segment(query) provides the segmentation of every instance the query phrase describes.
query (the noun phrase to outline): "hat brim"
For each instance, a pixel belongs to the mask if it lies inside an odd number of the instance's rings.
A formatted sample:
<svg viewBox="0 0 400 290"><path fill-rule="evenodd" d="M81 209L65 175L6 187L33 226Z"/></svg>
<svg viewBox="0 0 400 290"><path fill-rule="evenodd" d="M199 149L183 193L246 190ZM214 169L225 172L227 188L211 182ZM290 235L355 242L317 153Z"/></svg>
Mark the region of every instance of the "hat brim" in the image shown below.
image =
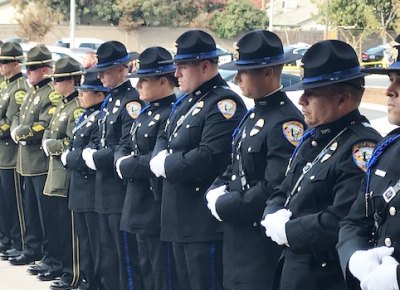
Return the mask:
<svg viewBox="0 0 400 290"><path fill-rule="evenodd" d="M370 68L362 69L361 71L368 74L375 74L386 75L390 73L400 73L400 67L398 68Z"/></svg>
<svg viewBox="0 0 400 290"><path fill-rule="evenodd" d="M124 65L135 59L137 59L138 55L137 53L133 52L132 53L128 53L128 59L125 61L120 63L114 64L112 64L108 66L104 66L104 67L96 65L86 70L86 72L99 72L111 69L119 66Z"/></svg>
<svg viewBox="0 0 400 290"><path fill-rule="evenodd" d="M296 61L297 60L301 59L303 57L300 55L293 54L291 55L285 55L284 59L275 62L265 63L254 64L242 65L237 64L234 60L228 63L219 66L220 69L229 70L234 70L253 69L267 67L284 64L288 64Z"/></svg>
<svg viewBox="0 0 400 290"><path fill-rule="evenodd" d="M24 62L25 67L26 66L35 65L47 65L53 62L53 59L47 59L49 60L34 61Z"/></svg>
<svg viewBox="0 0 400 290"><path fill-rule="evenodd" d="M173 73L175 72L175 68L174 70L165 71L161 72L143 73L139 73L136 71L131 73L126 76L126 78L139 78L148 77L164 75Z"/></svg>
<svg viewBox="0 0 400 290"><path fill-rule="evenodd" d="M80 86L75 86L76 89L92 91L108 92L111 90L107 88L102 86L94 86L86 85L82 85Z"/></svg>
<svg viewBox="0 0 400 290"><path fill-rule="evenodd" d="M212 59L227 55L230 55L230 53L222 51L223 50L217 49L217 53L215 55L211 56L207 55L203 56L201 55L185 58L180 58L179 55L175 55L173 59L169 60L162 61L158 62L161 64L178 63L194 61L198 61Z"/></svg>
<svg viewBox="0 0 400 290"><path fill-rule="evenodd" d="M369 74L361 72L342 79L334 80L322 81L309 83L305 83L302 81L293 85L289 86L286 87L282 89L283 92L292 91L297 91L315 88L327 86L334 84L348 81L354 79L367 76Z"/></svg>
<svg viewBox="0 0 400 290"><path fill-rule="evenodd" d="M65 77L72 76L83 75L84 73L84 71L77 71L73 72L67 73L51 74L45 76L47 77Z"/></svg>
<svg viewBox="0 0 400 290"><path fill-rule="evenodd" d="M24 57L23 55L19 56L1 56L0 54L0 61L3 60L16 61L20 61L25 58Z"/></svg>

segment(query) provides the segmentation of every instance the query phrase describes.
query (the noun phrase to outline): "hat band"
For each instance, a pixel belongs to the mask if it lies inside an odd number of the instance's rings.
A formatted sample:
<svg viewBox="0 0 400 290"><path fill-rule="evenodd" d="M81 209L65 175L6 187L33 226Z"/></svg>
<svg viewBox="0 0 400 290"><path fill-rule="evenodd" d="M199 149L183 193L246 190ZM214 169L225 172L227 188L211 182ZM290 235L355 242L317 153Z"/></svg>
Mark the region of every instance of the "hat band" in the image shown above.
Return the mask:
<svg viewBox="0 0 400 290"><path fill-rule="evenodd" d="M169 66L164 66L156 68L146 69L141 69L137 70L137 74L143 74L156 73L160 73L173 71L177 68L176 67L175 65L167 65Z"/></svg>
<svg viewBox="0 0 400 290"><path fill-rule="evenodd" d="M205 59L212 58L220 56L220 52L217 50L213 50L215 51L196 53L198 54L177 54L174 56L174 60L178 60L191 59L193 58L198 59Z"/></svg>
<svg viewBox="0 0 400 290"><path fill-rule="evenodd" d="M267 64L282 60L283 60L285 56L284 54L280 54L280 55L268 57L260 58L261 59L245 60L237 60L236 63L238 65L242 65L261 64Z"/></svg>
<svg viewBox="0 0 400 290"><path fill-rule="evenodd" d="M78 86L75 88L82 90L90 90L99 91L103 91L107 92L111 90L103 86L84 85L80 85L82 86Z"/></svg>
<svg viewBox="0 0 400 290"><path fill-rule="evenodd" d="M129 54L124 57L110 62L98 64L97 65L98 68L102 68L110 66L115 65L123 64L130 61L130 56Z"/></svg>
<svg viewBox="0 0 400 290"><path fill-rule="evenodd" d="M340 80L358 73L360 73L360 66L358 66L353 68L341 71L339 71L327 74L314 77L311 77L303 78L302 82L305 84L310 83L321 81L335 81Z"/></svg>

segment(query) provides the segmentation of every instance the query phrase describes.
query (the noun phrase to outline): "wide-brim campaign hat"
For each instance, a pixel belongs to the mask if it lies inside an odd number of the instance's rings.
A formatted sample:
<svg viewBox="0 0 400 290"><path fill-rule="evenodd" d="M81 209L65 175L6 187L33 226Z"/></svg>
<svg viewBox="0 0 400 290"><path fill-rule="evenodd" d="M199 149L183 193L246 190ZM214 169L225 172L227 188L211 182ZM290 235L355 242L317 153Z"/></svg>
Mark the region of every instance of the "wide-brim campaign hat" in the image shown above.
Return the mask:
<svg viewBox="0 0 400 290"><path fill-rule="evenodd" d="M215 41L211 35L204 31L200 30L191 30L182 34L176 41L175 46L177 51L172 60L164 61L164 63L169 63L176 62L174 63L183 62L211 59L217 58L223 55L227 55L227 53L216 47Z"/></svg>
<svg viewBox="0 0 400 290"><path fill-rule="evenodd" d="M25 66L36 65L48 65L53 62L52 55L48 48L43 45L39 45L32 48L28 51L26 59Z"/></svg>
<svg viewBox="0 0 400 290"><path fill-rule="evenodd" d="M110 91L110 89L106 87L103 86L103 84L99 78L98 80L97 74L98 76L97 72L86 72L83 78L84 78L83 82L80 86L76 86L76 89L92 91L97 91L104 92L106 93Z"/></svg>
<svg viewBox="0 0 400 290"><path fill-rule="evenodd" d="M400 35L398 35L395 39L393 45L392 44L393 48L397 50L397 54L396 61L392 63L389 67L385 68L367 68L361 70L364 72L370 74L381 74L386 75L390 73L396 73L400 72Z"/></svg>
<svg viewBox="0 0 400 290"><path fill-rule="evenodd" d="M98 72L106 70L129 63L129 62L137 57L137 53L133 52L132 53L128 53L125 46L121 42L115 41L108 41L99 46L96 53L98 61L96 65L88 69L88 71L94 71Z"/></svg>
<svg viewBox="0 0 400 290"><path fill-rule="evenodd" d="M151 47L146 49L140 54L138 59L136 60L137 64L137 70L134 72L128 75L129 78L133 78L148 77L169 74L174 73L176 68L175 64L162 62L164 61L168 61L172 60L172 56L165 48L159 47Z"/></svg>
<svg viewBox="0 0 400 290"><path fill-rule="evenodd" d="M248 33L241 37L234 47L235 51L234 60L228 63L219 66L221 69L232 70L253 69L291 63L301 58L301 55L295 54L285 54L284 52L282 43L280 39L275 33L265 30L257 30Z"/></svg>
<svg viewBox="0 0 400 290"><path fill-rule="evenodd" d="M20 44L16 42L7 42L2 45L1 44L0 53L0 62L9 61L16 61L21 62L21 61L24 57L22 48Z"/></svg>
<svg viewBox="0 0 400 290"><path fill-rule="evenodd" d="M368 74L362 73L357 55L353 48L348 44L342 41L336 40L325 40L317 43L310 47L305 54L302 59L304 74L302 81L294 85L282 89L282 91L291 91L302 90L326 86L333 84L347 81L363 77Z"/></svg>
<svg viewBox="0 0 400 290"><path fill-rule="evenodd" d="M54 69L52 74L48 75L48 77L60 78L63 77L70 77L84 74L84 72L81 65L78 61L73 58L69 57L64 57L57 60L54 65Z"/></svg>

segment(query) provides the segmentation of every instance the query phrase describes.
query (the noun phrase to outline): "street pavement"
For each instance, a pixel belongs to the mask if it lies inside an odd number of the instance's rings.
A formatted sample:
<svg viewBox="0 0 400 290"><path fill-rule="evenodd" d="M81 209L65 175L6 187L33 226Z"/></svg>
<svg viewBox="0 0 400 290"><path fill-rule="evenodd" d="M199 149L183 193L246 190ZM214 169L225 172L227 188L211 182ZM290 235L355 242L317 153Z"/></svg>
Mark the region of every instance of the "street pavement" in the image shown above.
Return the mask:
<svg viewBox="0 0 400 290"><path fill-rule="evenodd" d="M13 266L7 261L0 260L0 290L49 290L49 287L52 282L44 282L37 279L37 277L30 274L27 271L28 266Z"/></svg>

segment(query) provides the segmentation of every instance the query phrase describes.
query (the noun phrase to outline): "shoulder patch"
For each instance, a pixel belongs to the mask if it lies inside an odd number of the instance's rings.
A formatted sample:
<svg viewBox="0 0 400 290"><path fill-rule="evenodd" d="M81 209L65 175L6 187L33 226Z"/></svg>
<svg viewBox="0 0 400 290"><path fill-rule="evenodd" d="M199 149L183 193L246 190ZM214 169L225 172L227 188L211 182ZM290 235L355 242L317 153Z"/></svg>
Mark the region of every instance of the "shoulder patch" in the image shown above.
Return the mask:
<svg viewBox="0 0 400 290"><path fill-rule="evenodd" d="M16 91L14 95L16 103L20 105L24 101L26 94L26 92L22 90Z"/></svg>
<svg viewBox="0 0 400 290"><path fill-rule="evenodd" d="M226 119L229 119L233 117L236 112L237 106L236 102L230 99L225 99L220 101L219 101L217 105L219 110Z"/></svg>
<svg viewBox="0 0 400 290"><path fill-rule="evenodd" d="M357 144L353 146L352 154L353 160L357 166L365 172L366 172L367 168L368 161L369 161L372 155L374 149L376 145L374 142L369 141L365 141Z"/></svg>
<svg viewBox="0 0 400 290"><path fill-rule="evenodd" d="M83 108L80 108L76 109L73 113L73 114L75 122L76 123L77 123L80 117L84 112L85 110Z"/></svg>
<svg viewBox="0 0 400 290"><path fill-rule="evenodd" d="M56 107L55 106L50 108L49 107L48 113L49 115L53 115L56 111Z"/></svg>
<svg viewBox="0 0 400 290"><path fill-rule="evenodd" d="M126 104L126 109L128 113L131 117L132 119L136 119L139 115L142 107L140 103L136 101L133 101Z"/></svg>
<svg viewBox="0 0 400 290"><path fill-rule="evenodd" d="M284 137L292 144L292 145L297 146L301 137L303 136L304 131L304 127L302 123L298 121L289 121L284 123L283 122L282 129Z"/></svg>
<svg viewBox="0 0 400 290"><path fill-rule="evenodd" d="M53 105L57 105L60 102L62 98L61 94L58 94L58 93L54 91L50 93L48 97L50 101Z"/></svg>

